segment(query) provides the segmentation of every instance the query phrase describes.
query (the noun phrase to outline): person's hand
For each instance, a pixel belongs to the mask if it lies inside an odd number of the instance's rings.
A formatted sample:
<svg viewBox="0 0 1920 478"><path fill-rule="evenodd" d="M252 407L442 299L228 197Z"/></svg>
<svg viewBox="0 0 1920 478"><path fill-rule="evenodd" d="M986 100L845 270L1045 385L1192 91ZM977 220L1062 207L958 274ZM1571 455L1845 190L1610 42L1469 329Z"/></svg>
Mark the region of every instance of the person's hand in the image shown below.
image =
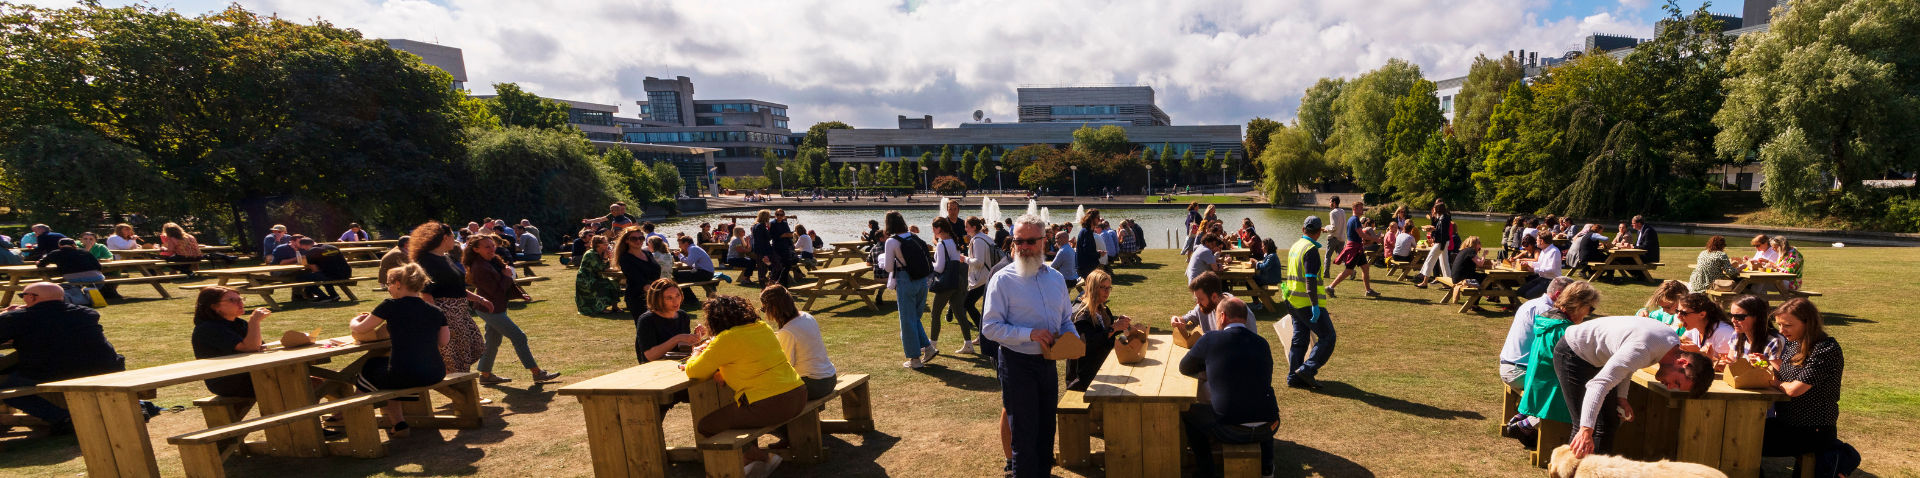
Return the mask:
<svg viewBox="0 0 1920 478"><path fill-rule="evenodd" d="M1593 451L1594 445L1592 438L1593 430L1591 427L1582 427L1579 431L1568 444L1576 459L1583 459Z"/></svg>
<svg viewBox="0 0 1920 478"><path fill-rule="evenodd" d="M253 310L249 319L250 321L257 322L261 321L268 317L272 313L270 309L263 307Z"/></svg>
<svg viewBox="0 0 1920 478"><path fill-rule="evenodd" d="M1118 317L1113 324L1113 328L1117 331L1126 332L1131 330L1132 322L1130 317L1122 315Z"/></svg>
<svg viewBox="0 0 1920 478"><path fill-rule="evenodd" d="M703 323L695 326L692 330L694 335L701 337L706 337L710 336L710 331L707 325Z"/></svg>
<svg viewBox="0 0 1920 478"><path fill-rule="evenodd" d="M1684 336L1680 339L1679 348L1685 352L1693 352L1697 353L1701 351L1701 348L1694 344L1690 338Z"/></svg>
<svg viewBox="0 0 1920 478"><path fill-rule="evenodd" d="M1030 334L1030 340L1050 346L1054 343L1055 337L1050 331L1042 329L1034 329Z"/></svg>
<svg viewBox="0 0 1920 478"><path fill-rule="evenodd" d="M1632 422L1635 416L1633 407L1627 398L1615 396L1620 412L1621 421Z"/></svg>
<svg viewBox="0 0 1920 478"><path fill-rule="evenodd" d="M671 339L678 344L692 345L699 342L700 338L692 334L680 334L675 336Z"/></svg>

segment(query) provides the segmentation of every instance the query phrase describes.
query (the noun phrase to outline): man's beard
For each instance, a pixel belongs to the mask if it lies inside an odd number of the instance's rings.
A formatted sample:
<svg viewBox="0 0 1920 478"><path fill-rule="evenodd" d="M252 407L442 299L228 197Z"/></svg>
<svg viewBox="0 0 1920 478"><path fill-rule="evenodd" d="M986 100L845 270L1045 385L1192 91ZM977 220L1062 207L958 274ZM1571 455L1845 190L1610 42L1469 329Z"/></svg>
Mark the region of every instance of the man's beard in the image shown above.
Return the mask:
<svg viewBox="0 0 1920 478"><path fill-rule="evenodd" d="M1031 277L1039 272L1044 263L1042 255L1037 252L1031 252L1017 250L1015 259L1012 264L1015 269L1017 274L1022 277Z"/></svg>

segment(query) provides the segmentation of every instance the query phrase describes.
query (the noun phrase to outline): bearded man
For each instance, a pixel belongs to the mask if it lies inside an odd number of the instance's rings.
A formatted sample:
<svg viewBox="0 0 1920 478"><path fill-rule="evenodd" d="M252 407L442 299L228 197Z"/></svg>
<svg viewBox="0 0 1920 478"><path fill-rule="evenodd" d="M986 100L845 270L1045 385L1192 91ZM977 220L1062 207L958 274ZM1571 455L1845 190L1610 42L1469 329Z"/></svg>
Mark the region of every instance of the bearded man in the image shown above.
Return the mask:
<svg viewBox="0 0 1920 478"><path fill-rule="evenodd" d="M987 286L982 323L982 335L1000 344L997 372L1002 390L1004 437L1011 437L1011 456L1007 466L1012 477L1049 477L1053 462L1056 405L1059 383L1056 365L1043 356L1043 346L1050 346L1063 334L1077 334L1071 320L1071 302L1063 275L1044 263L1046 221L1030 213L1016 218L1012 240L1015 259L1011 265L994 274Z"/></svg>

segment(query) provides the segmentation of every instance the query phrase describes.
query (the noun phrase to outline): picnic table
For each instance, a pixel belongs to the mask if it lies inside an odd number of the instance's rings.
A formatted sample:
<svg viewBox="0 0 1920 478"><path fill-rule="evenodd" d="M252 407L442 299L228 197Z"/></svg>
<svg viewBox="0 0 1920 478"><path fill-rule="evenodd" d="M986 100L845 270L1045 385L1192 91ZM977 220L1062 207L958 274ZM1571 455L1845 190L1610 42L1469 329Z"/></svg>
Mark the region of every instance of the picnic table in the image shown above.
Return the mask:
<svg viewBox="0 0 1920 478"><path fill-rule="evenodd" d="M155 247L154 248L111 250L109 252L122 259L134 259L157 258L162 249ZM200 249L203 253L210 252L229 252L235 249L231 246L217 246L201 245Z"/></svg>
<svg viewBox="0 0 1920 478"><path fill-rule="evenodd" d="M1522 270L1499 267L1486 270L1486 276L1477 287L1457 287L1449 299L1442 303L1449 303L1454 300L1465 299L1459 312L1466 313L1479 306L1481 298L1489 298L1496 304L1503 298L1513 305L1518 306L1522 301L1517 290L1524 285L1529 272Z"/></svg>
<svg viewBox="0 0 1920 478"><path fill-rule="evenodd" d="M1589 262L1587 278L1591 280L1603 277L1610 278L1617 272L1623 275L1636 277L1644 281L1653 281L1650 272L1661 264L1650 264L1643 261L1642 256L1649 251L1641 249L1615 249L1608 252L1607 256L1603 261L1595 262Z"/></svg>
<svg viewBox="0 0 1920 478"><path fill-rule="evenodd" d="M846 241L842 242L833 242L827 243L837 250L846 250L862 252L866 252L868 249L869 243L865 241Z"/></svg>
<svg viewBox="0 0 1920 478"><path fill-rule="evenodd" d="M1222 250L1220 254L1231 258L1235 260L1248 260L1251 256L1251 250L1246 248L1232 248Z"/></svg>
<svg viewBox="0 0 1920 478"><path fill-rule="evenodd" d="M699 450L692 447L667 448L659 405L672 403L675 394L685 390L694 383L674 360L657 360L566 386L557 391L560 395L577 397L583 410L594 472L597 477L622 477L629 476L664 477L669 454L679 454L683 460L698 460Z"/></svg>
<svg viewBox="0 0 1920 478"><path fill-rule="evenodd" d="M198 273L213 276L218 279L215 285L231 287L244 294L258 295L272 307L276 307L280 304L273 298L273 290L296 287L289 277L275 276L274 273L304 271L306 266L294 264L207 270ZM197 290L208 286L207 284L182 286L181 289ZM351 300L357 300L352 291L347 287L340 287ZM368 278L354 278L349 280L329 282L347 282L349 286L355 280L372 280ZM245 284L233 284L234 279L243 279Z"/></svg>
<svg viewBox="0 0 1920 478"><path fill-rule="evenodd" d="M398 240L367 240L363 241L349 241L327 242L321 242L320 244L332 245L339 248L356 247L366 247L391 248L397 245Z"/></svg>
<svg viewBox="0 0 1920 478"><path fill-rule="evenodd" d="M355 343L349 336L329 340L342 346L308 346L294 349L272 348L261 352L232 355L49 383L40 385L41 391L62 393L73 416L75 431L90 477L160 477L137 394L167 386L199 382L211 378L250 372L263 416L306 407L318 403L311 387L309 366L338 356L388 350L392 342ZM266 455L320 457L327 451L318 419L300 420L266 430Z"/></svg>
<svg viewBox="0 0 1920 478"><path fill-rule="evenodd" d="M1784 393L1770 388L1756 389L1736 389L1719 380L1715 381L1707 394L1699 398L1690 398L1688 391L1667 389L1649 371L1642 369L1633 375L1629 398L1636 415L1634 420L1621 422L1615 440L1615 452L1629 458L1646 461L1669 460L1702 464L1716 468L1733 478L1754 478L1760 476L1761 455L1767 412L1774 402L1791 399Z"/></svg>
<svg viewBox="0 0 1920 478"><path fill-rule="evenodd" d="M877 303L885 292L885 282L862 278L873 269L868 263L861 262L820 269L810 272L819 280L811 283L799 285L789 289L793 294L809 297L801 309L810 312L815 301L822 296L855 297L875 311L880 310Z"/></svg>
<svg viewBox="0 0 1920 478"><path fill-rule="evenodd" d="M1808 291L1789 288L1787 283L1798 278L1795 274L1783 272L1753 271L1743 269L1740 273L1740 280L1735 283L1730 291L1708 290L1707 294L1712 297L1723 307L1728 307L1734 298L1744 295L1751 295L1770 302L1782 302L1791 298L1821 296L1819 292ZM1697 264L1692 264L1689 268L1697 268Z"/></svg>
<svg viewBox="0 0 1920 478"><path fill-rule="evenodd" d="M1177 364L1187 354L1187 349L1173 345L1170 335L1151 335L1143 360L1127 366L1118 362L1118 354L1110 354L1085 392L1084 399L1088 404L1101 404L1104 409L1103 427L1106 441L1105 467L1108 477L1122 478L1179 476L1185 441L1178 438L1182 432L1180 413L1198 400L1198 380L1179 373Z"/></svg>
<svg viewBox="0 0 1920 478"><path fill-rule="evenodd" d="M1262 304L1267 311L1274 312L1283 310L1272 298L1279 290L1277 286L1261 286L1254 279L1256 272L1252 264L1248 263L1240 263L1227 267L1218 275L1223 281L1227 290L1234 291L1236 286L1241 287L1237 292L1243 293Z"/></svg>
<svg viewBox="0 0 1920 478"><path fill-rule="evenodd" d="M0 273L7 276L7 282L0 289L0 307L8 307L16 294L32 282L61 280L56 268L52 266L41 267L31 263L22 265L0 266ZM129 269L138 270L144 276L134 280L116 280L110 277L106 283L144 282L150 284L166 299L171 296L159 282L166 279L157 266L165 262L158 260L112 260L100 262L102 272L107 273Z"/></svg>

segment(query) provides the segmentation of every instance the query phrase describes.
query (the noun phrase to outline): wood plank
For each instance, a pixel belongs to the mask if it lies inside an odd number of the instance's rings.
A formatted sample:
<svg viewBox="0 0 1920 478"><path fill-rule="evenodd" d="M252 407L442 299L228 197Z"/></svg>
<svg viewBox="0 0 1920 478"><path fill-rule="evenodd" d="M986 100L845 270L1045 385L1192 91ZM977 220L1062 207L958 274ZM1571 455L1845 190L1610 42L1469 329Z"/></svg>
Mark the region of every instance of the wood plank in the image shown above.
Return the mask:
<svg viewBox="0 0 1920 478"><path fill-rule="evenodd" d="M390 340L363 344L354 343L349 336L329 339L345 345L328 348L313 346L291 349L271 348L262 352L229 355L217 358L188 361L147 368L86 377L39 385L43 390L56 392L145 390L278 367L293 363L312 362L336 356L390 349Z"/></svg>
<svg viewBox="0 0 1920 478"><path fill-rule="evenodd" d="M111 441L112 455L117 463L121 476L159 476L157 464L151 445L148 432L138 399L134 393L105 393L96 395L98 412L103 416L107 438Z"/></svg>
<svg viewBox="0 0 1920 478"><path fill-rule="evenodd" d="M113 443L107 431L108 426L126 426L130 424L109 422L98 407L100 393L70 393L65 395L74 424L76 437L83 451L82 456L86 462L89 476L103 477L142 476L137 470L128 470L123 474L115 457ZM157 476L157 468L154 473L149 473L143 476Z"/></svg>
<svg viewBox="0 0 1920 478"><path fill-rule="evenodd" d="M1164 437L1178 437L1182 431L1177 405L1164 403L1149 403L1141 406L1142 444L1142 471L1144 476L1165 477L1178 476L1181 468L1181 453L1184 446L1184 440L1169 440Z"/></svg>
<svg viewBox="0 0 1920 478"><path fill-rule="evenodd" d="M377 458L385 456L387 452L379 434L379 428L372 404L350 408L343 413L346 434L351 456L358 458ZM182 450L184 455L184 446Z"/></svg>
<svg viewBox="0 0 1920 478"><path fill-rule="evenodd" d="M1762 443L1764 439L1766 414L1770 404L1763 402L1742 400L1726 402L1725 424L1722 435L1721 454L1719 469L1733 478L1756 478L1760 476Z"/></svg>
<svg viewBox="0 0 1920 478"><path fill-rule="evenodd" d="M591 461L597 477L631 477L640 476L629 462L628 455L629 448L622 442L623 438L617 401L620 397L594 396L579 396L584 415Z"/></svg>
<svg viewBox="0 0 1920 478"><path fill-rule="evenodd" d="M614 398L621 435L621 442L628 451L625 456L626 466L635 476L659 478L665 476L666 461L664 456L665 444L660 412L654 396L623 396Z"/></svg>
<svg viewBox="0 0 1920 478"><path fill-rule="evenodd" d="M224 458L217 444L202 444L196 445L181 446L179 450L185 475L190 478L224 478Z"/></svg>
<svg viewBox="0 0 1920 478"><path fill-rule="evenodd" d="M1717 467L1720 463L1722 439L1724 431L1727 402L1718 400L1687 400L1682 403L1679 419L1675 461L1704 464Z"/></svg>
<svg viewBox="0 0 1920 478"><path fill-rule="evenodd" d="M1105 466L1109 478L1146 478L1143 459L1144 449L1143 404L1119 402L1106 404L1107 410L1104 419L1104 429L1106 441Z"/></svg>
<svg viewBox="0 0 1920 478"><path fill-rule="evenodd" d="M790 449L793 454L793 460L798 463L813 464L824 463L827 459L827 455L823 440L818 409L812 409L804 412L786 424Z"/></svg>

